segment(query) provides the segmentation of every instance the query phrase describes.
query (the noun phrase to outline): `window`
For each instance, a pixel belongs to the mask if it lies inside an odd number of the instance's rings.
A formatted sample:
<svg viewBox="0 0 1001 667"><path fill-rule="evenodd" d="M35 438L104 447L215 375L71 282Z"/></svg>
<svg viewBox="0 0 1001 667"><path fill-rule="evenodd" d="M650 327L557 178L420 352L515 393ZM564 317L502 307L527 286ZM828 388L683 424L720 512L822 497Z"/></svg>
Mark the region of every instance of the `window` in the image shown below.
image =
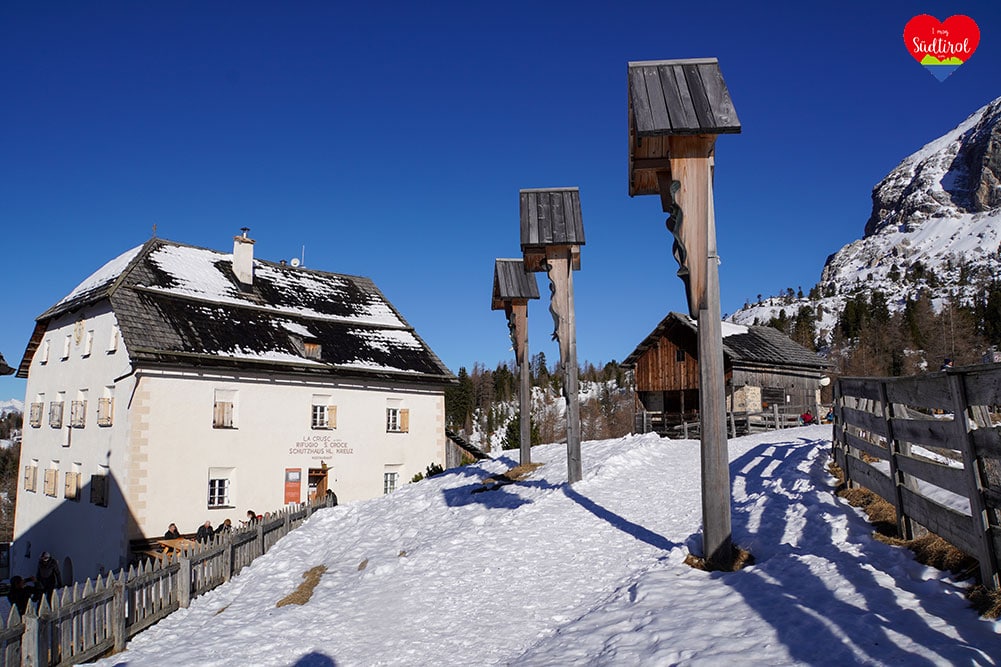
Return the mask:
<svg viewBox="0 0 1001 667"><path fill-rule="evenodd" d="M390 406L387 410L387 432L409 432L409 410Z"/></svg>
<svg viewBox="0 0 1001 667"><path fill-rule="evenodd" d="M81 475L80 472L66 472L64 482L64 497L69 500L79 500L79 495Z"/></svg>
<svg viewBox="0 0 1001 667"><path fill-rule="evenodd" d="M50 467L44 471L44 486L43 491L46 496L56 497L58 478L58 467Z"/></svg>
<svg viewBox="0 0 1001 667"><path fill-rule="evenodd" d="M62 353L61 360L65 360L69 358L72 342L72 334L67 334L64 340Z"/></svg>
<svg viewBox="0 0 1001 667"><path fill-rule="evenodd" d="M49 423L50 427L59 429L62 428L63 412L64 402L61 400L51 402L49 406Z"/></svg>
<svg viewBox="0 0 1001 667"><path fill-rule="evenodd" d="M676 362L684 362L686 358L686 355L685 351L681 349L676 350L675 358Z"/></svg>
<svg viewBox="0 0 1001 667"><path fill-rule="evenodd" d="M395 472L384 472L384 494L388 494L396 490L398 481L399 473Z"/></svg>
<svg viewBox="0 0 1001 667"><path fill-rule="evenodd" d="M111 394L112 388L106 388L104 397L98 399L98 403L97 422L98 426L103 427L111 426L113 423L113 397Z"/></svg>
<svg viewBox="0 0 1001 667"><path fill-rule="evenodd" d="M90 503L104 507L108 507L108 479L107 468L102 466L102 473L91 475L90 482Z"/></svg>
<svg viewBox="0 0 1001 667"><path fill-rule="evenodd" d="M213 478L209 479L208 496L208 507L230 507L230 480L227 478Z"/></svg>
<svg viewBox="0 0 1001 667"><path fill-rule="evenodd" d="M41 347L39 362L41 364L46 364L49 359L51 344L50 340L46 339L43 343Z"/></svg>
<svg viewBox="0 0 1001 667"><path fill-rule="evenodd" d="M26 491L35 492L37 491L37 477L38 469L37 462L34 462L30 465L25 466L24 471L24 487Z"/></svg>
<svg viewBox="0 0 1001 667"><path fill-rule="evenodd" d="M79 393L80 398L71 402L70 419L70 428L85 428L86 408L87 404L86 397L86 391Z"/></svg>
<svg viewBox="0 0 1001 667"><path fill-rule="evenodd" d="M236 428L235 423L235 410L236 390L225 390L217 389L215 392L213 415L213 428L227 429Z"/></svg>
<svg viewBox="0 0 1001 667"><path fill-rule="evenodd" d="M303 342L303 354L306 358L318 360L321 359L321 347L319 343L313 342Z"/></svg>
<svg viewBox="0 0 1001 667"><path fill-rule="evenodd" d="M311 427L314 429L332 429L336 428L336 405L330 405L330 396L322 395L314 395L312 399L311 412Z"/></svg>
<svg viewBox="0 0 1001 667"><path fill-rule="evenodd" d="M85 336L82 357L88 357L92 354L93 348L94 334L95 334L94 330L88 330Z"/></svg>
<svg viewBox="0 0 1001 667"><path fill-rule="evenodd" d="M29 423L32 428L40 428L43 418L44 404L44 400L39 400L41 401L31 403L29 414Z"/></svg>
<svg viewBox="0 0 1001 667"><path fill-rule="evenodd" d="M107 351L109 354L117 351L119 343L120 335L120 330L118 324L112 326L112 328Z"/></svg>

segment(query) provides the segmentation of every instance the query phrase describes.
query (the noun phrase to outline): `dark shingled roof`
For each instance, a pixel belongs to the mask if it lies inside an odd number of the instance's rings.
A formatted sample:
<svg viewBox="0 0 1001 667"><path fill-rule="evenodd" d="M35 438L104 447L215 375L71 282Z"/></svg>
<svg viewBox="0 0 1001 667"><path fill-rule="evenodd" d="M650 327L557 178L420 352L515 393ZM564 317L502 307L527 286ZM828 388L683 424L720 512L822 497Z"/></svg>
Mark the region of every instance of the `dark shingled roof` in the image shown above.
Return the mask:
<svg viewBox="0 0 1001 667"><path fill-rule="evenodd" d="M818 355L800 345L781 332L770 326L746 326L747 333L732 333L723 337L724 356L732 361L767 365L770 366L803 368L821 370L829 366L828 362ZM644 340L620 365L626 368L633 368L640 357L673 327L684 327L690 335L697 333L697 322L688 316L673 312L668 314ZM730 323L723 323L725 328Z"/></svg>
<svg viewBox="0 0 1001 667"><path fill-rule="evenodd" d="M241 286L232 269L232 254L154 239L108 263L40 317L18 373L26 378L28 365L51 319L108 298L132 362L139 365L163 363L347 376L392 377L440 384L454 382L454 376L368 278L291 267L255 259L253 286ZM306 355L306 344L319 345L319 359Z"/></svg>
<svg viewBox="0 0 1001 667"><path fill-rule="evenodd" d="M492 309L496 310L504 308L504 302L523 301L540 298L536 279L534 274L526 270L523 259L507 259L497 258L495 264L492 297Z"/></svg>
<svg viewBox="0 0 1001 667"><path fill-rule="evenodd" d="M0 353L0 376L5 375L9 375L14 373L15 369L6 364L4 357Z"/></svg>

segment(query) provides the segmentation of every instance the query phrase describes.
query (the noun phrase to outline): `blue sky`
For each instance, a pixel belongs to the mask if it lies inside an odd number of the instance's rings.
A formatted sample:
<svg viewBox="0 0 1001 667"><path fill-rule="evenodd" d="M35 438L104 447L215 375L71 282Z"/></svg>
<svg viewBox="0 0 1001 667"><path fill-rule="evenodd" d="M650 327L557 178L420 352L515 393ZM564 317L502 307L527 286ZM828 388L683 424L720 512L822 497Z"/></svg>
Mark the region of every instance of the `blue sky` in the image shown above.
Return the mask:
<svg viewBox="0 0 1001 667"><path fill-rule="evenodd" d="M669 310L684 310L684 295L657 197L628 198L626 186L626 67L628 61L717 56L744 130L716 141L716 206L723 311L732 312L757 295L814 285L826 257L860 235L871 210L870 189L903 158L1001 93L1001 5L997 2L680 3L660 2L475 3L207 2L4 2L0 7L0 279L4 296L0 351L16 367L38 316L104 262L156 234L167 239L226 251L240 227L250 226L258 257L274 260L304 255L310 268L370 276L453 371L480 361L490 366L512 357L503 314L489 310L493 260L519 256L518 189L533 187L580 186L586 242L575 278L579 360L623 360ZM907 20L919 13L971 16L981 27L981 43L969 61L941 84L908 55L901 36ZM558 359L545 299L530 307L530 350ZM1 378L0 399L24 396L24 381Z"/></svg>

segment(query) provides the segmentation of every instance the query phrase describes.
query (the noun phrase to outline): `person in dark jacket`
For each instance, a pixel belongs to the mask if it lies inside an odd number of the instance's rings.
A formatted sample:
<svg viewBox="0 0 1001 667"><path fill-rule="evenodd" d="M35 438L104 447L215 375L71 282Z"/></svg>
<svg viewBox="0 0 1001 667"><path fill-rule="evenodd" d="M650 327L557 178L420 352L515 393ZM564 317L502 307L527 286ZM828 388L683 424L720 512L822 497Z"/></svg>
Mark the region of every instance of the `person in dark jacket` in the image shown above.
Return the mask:
<svg viewBox="0 0 1001 667"><path fill-rule="evenodd" d="M39 559L38 566L35 578L38 586L44 595L48 596L51 592L57 588L62 587L62 580L58 565L53 557L47 552L43 552Z"/></svg>
<svg viewBox="0 0 1001 667"><path fill-rule="evenodd" d="M182 537L178 530L175 523L170 523L167 530L164 535L164 539L178 539Z"/></svg>
<svg viewBox="0 0 1001 667"><path fill-rule="evenodd" d="M7 595L12 607L16 607L22 616L25 612L29 601L33 593L33 589L28 587L26 580L19 576L13 576L10 581L10 589ZM33 581L32 577L27 581Z"/></svg>
<svg viewBox="0 0 1001 667"><path fill-rule="evenodd" d="M196 540L199 542L210 542L214 534L214 531L209 521L205 521L203 525L198 528L196 535Z"/></svg>
<svg viewBox="0 0 1001 667"><path fill-rule="evenodd" d="M215 534L229 534L232 530L232 521L229 519L225 519L223 523L215 529Z"/></svg>

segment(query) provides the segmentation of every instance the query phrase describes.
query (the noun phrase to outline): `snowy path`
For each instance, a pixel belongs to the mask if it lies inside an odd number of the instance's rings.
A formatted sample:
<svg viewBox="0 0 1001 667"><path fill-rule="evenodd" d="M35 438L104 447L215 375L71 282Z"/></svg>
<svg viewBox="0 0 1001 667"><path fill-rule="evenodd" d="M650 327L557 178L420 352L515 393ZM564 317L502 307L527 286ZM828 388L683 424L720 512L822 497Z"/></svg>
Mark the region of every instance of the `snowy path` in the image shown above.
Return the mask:
<svg viewBox="0 0 1001 667"><path fill-rule="evenodd" d="M689 569L682 561L699 543L700 508L698 443L641 436L584 444L584 481L567 488L564 447L535 447L532 457L547 464L526 481L484 493L471 493L482 477L513 465L512 461L489 462L403 488L388 497L322 511L233 580L137 637L125 652L101 664L160 665L166 660L185 665L387 665L717 664L728 659L763 664L995 664L1001 652L1001 623L982 621L969 609L959 586L935 570L917 564L906 551L876 542L859 513L833 497L826 465L830 427L817 426L742 438L731 442L735 539L754 554L758 564L740 573L710 574ZM276 608L274 603L299 585L302 573L320 563L328 568L308 605Z"/></svg>

